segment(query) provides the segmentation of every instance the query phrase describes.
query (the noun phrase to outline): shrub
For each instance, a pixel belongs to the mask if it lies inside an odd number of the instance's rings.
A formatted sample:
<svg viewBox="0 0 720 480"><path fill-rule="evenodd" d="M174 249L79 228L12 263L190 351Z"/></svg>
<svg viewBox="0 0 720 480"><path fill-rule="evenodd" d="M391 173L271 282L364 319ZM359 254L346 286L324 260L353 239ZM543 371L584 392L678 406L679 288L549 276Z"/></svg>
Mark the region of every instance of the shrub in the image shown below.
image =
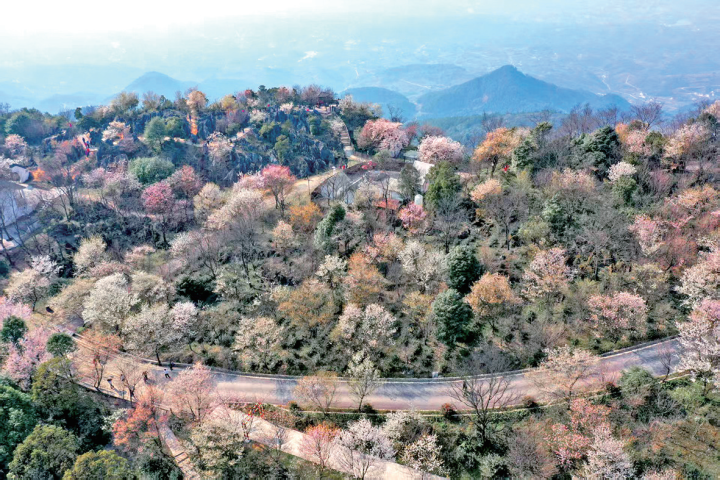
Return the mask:
<svg viewBox="0 0 720 480"><path fill-rule="evenodd" d="M0 278L7 278L10 272L10 267L6 261L2 260L0 260Z"/></svg>
<svg viewBox="0 0 720 480"><path fill-rule="evenodd" d="M174 172L174 165L168 160L157 157L144 157L132 160L129 165L129 171L144 185L148 185L156 183L169 177Z"/></svg>
<svg viewBox="0 0 720 480"><path fill-rule="evenodd" d="M444 403L441 407L441 412L444 418L450 421L455 421L459 419L458 413L453 405L449 403Z"/></svg>
<svg viewBox="0 0 720 480"><path fill-rule="evenodd" d="M298 403L294 401L290 401L287 406L291 413L296 414L297 414L302 411L302 410Z"/></svg>
<svg viewBox="0 0 720 480"><path fill-rule="evenodd" d="M539 405L535 397L534 397L530 395L527 395L522 398L521 403L522 407L528 409L535 409L539 407Z"/></svg>

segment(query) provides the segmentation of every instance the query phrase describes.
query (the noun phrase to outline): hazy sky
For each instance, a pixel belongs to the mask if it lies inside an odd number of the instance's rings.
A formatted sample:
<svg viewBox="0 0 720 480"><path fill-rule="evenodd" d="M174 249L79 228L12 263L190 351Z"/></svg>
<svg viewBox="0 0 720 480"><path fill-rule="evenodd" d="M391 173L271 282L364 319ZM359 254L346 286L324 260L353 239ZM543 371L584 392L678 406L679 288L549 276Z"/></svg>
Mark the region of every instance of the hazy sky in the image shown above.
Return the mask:
<svg viewBox="0 0 720 480"><path fill-rule="evenodd" d="M716 89L715 71L720 75L720 64L715 54L720 37L720 0L383 0L125 0L113 2L94 0L7 0L2 4L3 24L0 30L0 89L13 104L23 104L23 98L45 98L54 93L117 92L145 72L158 71L183 81L202 82L210 78L244 80L249 86L265 83L272 85L316 82L342 90L384 69L411 64L454 64L477 76L507 63L559 85L638 96L656 84L665 93L681 88L698 88L694 79L700 78L702 90ZM697 76L676 78L677 73Z"/></svg>
<svg viewBox="0 0 720 480"><path fill-rule="evenodd" d="M30 36L51 34L69 37L77 35L102 34L132 30L162 30L170 26L193 26L210 20L259 15L265 16L306 14L310 16L331 15L341 21L350 21L356 13L364 13L380 16L412 17L417 16L487 14L499 14L514 17L554 19L561 23L566 20L613 18L617 22L642 20L649 16L682 13L677 19L693 21L693 17L702 18L711 10L717 11L718 0L656 0L652 1L608 0L601 2L586 0L365 0L283 0L261 1L249 0L230 2L226 0L124 0L120 2L100 2L96 0L69 0L50 2L46 0L19 0L4 2L3 9L4 22L0 36Z"/></svg>

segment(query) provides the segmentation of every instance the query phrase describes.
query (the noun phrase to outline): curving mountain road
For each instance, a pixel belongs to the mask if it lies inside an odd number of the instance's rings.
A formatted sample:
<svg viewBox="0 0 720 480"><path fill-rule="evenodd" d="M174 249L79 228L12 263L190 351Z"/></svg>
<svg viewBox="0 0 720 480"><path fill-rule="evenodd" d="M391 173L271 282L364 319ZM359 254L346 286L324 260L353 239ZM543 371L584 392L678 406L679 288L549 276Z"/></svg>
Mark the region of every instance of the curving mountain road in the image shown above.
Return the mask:
<svg viewBox="0 0 720 480"><path fill-rule="evenodd" d="M600 356L598 374L577 386L577 390L591 390L602 387L605 382L618 379L622 371L634 366L645 368L656 376L664 376L675 370L681 348L676 338L640 345L627 349ZM439 410L442 403L453 403L448 391L450 384L461 385L463 379L455 378L434 379L389 379L364 401L377 409L390 410L414 409L421 410ZM213 369L218 391L222 394L239 402L257 401L278 405L284 405L295 399L293 391L300 377L279 375L247 374ZM550 383L533 369L507 372L499 375L508 380L508 393L518 400L528 394L539 400L549 399L542 386ZM338 408L353 408L358 404L349 390L346 380L341 379L333 405ZM166 382L162 368L148 360L136 359L141 361L155 383L161 385ZM186 368L188 365L178 365L170 375L174 376L178 368ZM78 338L81 349L84 340Z"/></svg>
<svg viewBox="0 0 720 480"><path fill-rule="evenodd" d="M400 410L414 408L420 410L439 410L442 404L454 402L448 394L449 383L461 384L462 379L389 379L371 395L366 398L365 402L378 409L389 410ZM619 378L622 371L633 366L643 367L657 376L668 375L668 359L671 363L671 368L676 367L680 346L675 338L662 342L641 346L601 357L598 375L580 387L587 389L602 386L605 381ZM240 398L275 404L285 404L294 399L293 390L299 377L249 375L217 372L216 376L218 389L222 392ZM509 380L508 392L519 399L526 395L530 395L542 400L546 396L542 389L542 380L532 369L518 372L508 372L502 375ZM345 381L341 379L334 406L342 408L351 408L357 405Z"/></svg>
<svg viewBox="0 0 720 480"><path fill-rule="evenodd" d="M623 370L636 366L644 368L657 376L668 376L677 366L681 348L676 338L645 344L604 355L600 358L598 374L576 389L592 390L602 387L604 382L617 379ZM448 391L452 384L460 386L464 380L456 378L440 379L389 379L364 401L381 410L438 410L443 403L453 403ZM293 391L300 377L277 375L257 375L236 373L212 369L219 393L229 400L240 402L258 401L283 406L294 399ZM517 401L527 394L541 400L546 398L542 378L537 371L529 370L509 372L499 375L508 380L508 393ZM416 471L392 461L378 461L373 470L367 478L388 480L405 479L412 480L441 478L434 475ZM112 363L129 356L151 377L150 384L161 386L168 382L164 375L164 369L151 361L119 353L112 356L108 363L108 375L112 372ZM189 478L199 478L191 464L185 461L187 454L170 429L165 424L161 433L175 459ZM313 462L301 448L305 434L287 429L286 439L280 450ZM253 440L271 445L279 428L259 418L250 436ZM334 406L344 408L355 408L356 403L345 380L340 379ZM75 335L78 341L78 361L86 364L87 341L80 336ZM109 387L103 384L100 389L103 393L125 399L126 393L113 386ZM338 452L332 452L329 465L332 469L346 471L338 456ZM80 383L91 389L91 383L78 379ZM238 411L231 415L247 416ZM169 372L172 378L177 371ZM477 378L488 378L480 374ZM189 367L183 364L180 369Z"/></svg>

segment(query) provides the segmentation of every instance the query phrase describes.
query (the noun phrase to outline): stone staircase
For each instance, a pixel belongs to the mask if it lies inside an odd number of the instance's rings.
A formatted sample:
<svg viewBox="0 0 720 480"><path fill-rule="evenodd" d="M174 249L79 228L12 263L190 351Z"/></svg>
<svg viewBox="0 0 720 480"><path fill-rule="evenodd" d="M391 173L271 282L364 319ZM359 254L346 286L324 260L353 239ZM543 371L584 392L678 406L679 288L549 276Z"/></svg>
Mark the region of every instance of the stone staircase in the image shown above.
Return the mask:
<svg viewBox="0 0 720 480"><path fill-rule="evenodd" d="M159 431L163 442L170 452L173 457L176 464L181 470L185 479L188 480L201 480L202 478L197 472L188 455L182 443L175 435L167 424L167 422L162 422L159 426Z"/></svg>

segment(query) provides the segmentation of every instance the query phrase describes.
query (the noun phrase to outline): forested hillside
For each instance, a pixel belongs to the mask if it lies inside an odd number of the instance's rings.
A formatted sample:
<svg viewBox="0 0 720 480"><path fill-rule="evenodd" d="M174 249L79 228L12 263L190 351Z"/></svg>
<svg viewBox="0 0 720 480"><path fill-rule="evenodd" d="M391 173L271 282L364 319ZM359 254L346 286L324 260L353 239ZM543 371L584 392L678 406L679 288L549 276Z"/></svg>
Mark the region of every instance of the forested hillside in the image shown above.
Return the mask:
<svg viewBox="0 0 720 480"><path fill-rule="evenodd" d="M0 471L12 478L178 478L165 431L174 431L185 446L185 456L202 478L317 478L338 469L361 479L383 460L454 478L716 478L720 473L717 381L720 373L720 200L718 176L720 102L701 105L691 114L668 120L654 102L629 109L578 107L554 125L547 116L529 117L530 128L509 128L490 123L471 151L436 127L381 119L377 107L316 86L249 90L211 102L194 88L173 98L122 92L107 105L52 117L33 110L3 111L0 120L3 190L0 229L4 296L0 300ZM416 379L419 392L437 376L456 377L443 394L453 399L424 416L412 409L413 393L399 395L410 410L377 413L370 400L386 378ZM600 354L678 335L678 356L657 346L652 351L667 372L645 371L641 350L632 369L608 368ZM243 397L228 398L228 372L288 375L283 405L264 405L266 391L240 376ZM285 429L304 431L301 463L282 454ZM282 426L271 439L251 438L253 418ZM526 368L524 389L509 388L509 376L474 376ZM353 401L353 409L338 414L342 392Z"/></svg>

